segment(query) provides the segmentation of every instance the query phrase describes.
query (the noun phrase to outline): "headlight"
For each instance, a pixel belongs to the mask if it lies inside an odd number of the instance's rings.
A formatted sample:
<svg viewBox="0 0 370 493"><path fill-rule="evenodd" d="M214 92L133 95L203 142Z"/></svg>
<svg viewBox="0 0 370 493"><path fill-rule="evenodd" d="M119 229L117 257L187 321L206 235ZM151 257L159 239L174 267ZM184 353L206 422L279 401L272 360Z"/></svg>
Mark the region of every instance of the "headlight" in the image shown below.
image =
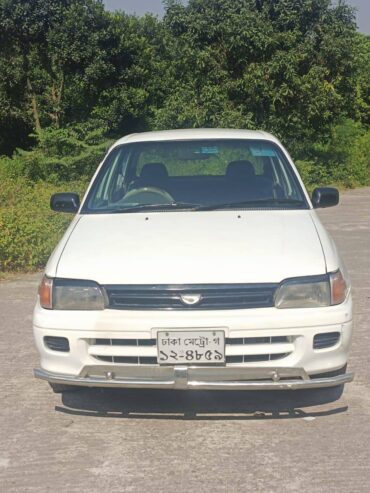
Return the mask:
<svg viewBox="0 0 370 493"><path fill-rule="evenodd" d="M305 308L322 307L340 304L346 299L348 289L347 284L341 272L338 271L334 273L322 276L292 279L284 281L278 289L275 296L275 306L280 309L287 308Z"/></svg>
<svg viewBox="0 0 370 493"><path fill-rule="evenodd" d="M39 289L40 303L43 308L59 310L103 310L105 305L102 291L99 285L93 281L61 279L52 279L45 276L42 281Z"/></svg>

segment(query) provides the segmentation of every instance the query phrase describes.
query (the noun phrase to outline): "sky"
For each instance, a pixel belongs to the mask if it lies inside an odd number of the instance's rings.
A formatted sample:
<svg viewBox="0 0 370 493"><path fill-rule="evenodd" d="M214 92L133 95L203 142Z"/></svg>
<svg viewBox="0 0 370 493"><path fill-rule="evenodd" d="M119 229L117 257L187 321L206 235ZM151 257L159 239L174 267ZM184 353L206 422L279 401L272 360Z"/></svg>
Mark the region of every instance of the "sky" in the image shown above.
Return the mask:
<svg viewBox="0 0 370 493"><path fill-rule="evenodd" d="M135 13L139 15L149 12L160 15L163 14L162 0L104 0L106 7L110 10L114 10L118 9L126 11L128 13ZM370 35L370 0L347 0L348 3L358 9L357 18L358 27L360 31Z"/></svg>

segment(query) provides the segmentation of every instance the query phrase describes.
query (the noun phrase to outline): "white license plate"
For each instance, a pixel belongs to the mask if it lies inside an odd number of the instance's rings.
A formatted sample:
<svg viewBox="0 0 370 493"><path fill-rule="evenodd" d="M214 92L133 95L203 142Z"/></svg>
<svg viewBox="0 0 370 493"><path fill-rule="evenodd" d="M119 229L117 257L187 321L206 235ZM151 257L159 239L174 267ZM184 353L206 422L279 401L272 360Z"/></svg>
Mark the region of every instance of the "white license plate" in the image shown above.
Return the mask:
<svg viewBox="0 0 370 493"><path fill-rule="evenodd" d="M157 356L159 365L172 365L183 364L188 365L211 364L225 364L225 332L221 330L189 331L169 331L161 331L157 333L157 346L158 354Z"/></svg>

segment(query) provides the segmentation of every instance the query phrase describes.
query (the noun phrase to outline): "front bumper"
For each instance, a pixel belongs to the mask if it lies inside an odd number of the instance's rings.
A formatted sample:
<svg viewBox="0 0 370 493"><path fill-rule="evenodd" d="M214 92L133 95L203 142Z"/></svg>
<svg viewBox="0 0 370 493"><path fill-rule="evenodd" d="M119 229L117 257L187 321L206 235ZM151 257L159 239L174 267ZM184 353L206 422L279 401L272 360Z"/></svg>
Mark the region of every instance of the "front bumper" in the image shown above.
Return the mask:
<svg viewBox="0 0 370 493"><path fill-rule="evenodd" d="M339 372L347 363L352 331L352 304L350 296L346 302L338 306L315 309L279 310L273 308L244 310L163 312L159 311L135 312L115 310L104 310L100 312L61 312L43 309L37 304L35 310L33 327L35 340L40 356L40 369L35 370L35 376L53 383L91 387L146 388L272 390L328 387L341 385L354 379L352 374ZM223 366L162 366L150 363L141 364L141 358L156 359L157 351L156 346L125 344L128 339L141 340L157 338L158 330L188 330L224 330L226 338L284 338L285 342L235 345L226 345L226 356L245 355L250 357L249 362L240 363L234 360ZM338 343L328 348L314 350L313 341L316 334L334 332L341 334ZM70 351L65 353L50 350L43 341L46 336L64 337L69 339ZM97 339L111 340L124 339L121 345L97 345ZM139 358L139 364L127 363L133 358ZM265 361L258 360L259 355L266 356ZM114 358L122 358L120 363ZM280 357L274 359L276 352Z"/></svg>
<svg viewBox="0 0 370 493"><path fill-rule="evenodd" d="M184 366L166 367L159 367L155 366L143 368L131 367L120 368L116 366L98 366L85 367L79 376L52 373L41 369L34 370L35 377L57 384L82 386L87 387L133 388L180 389L209 390L286 390L309 389L331 387L344 384L352 381L354 377L353 373L347 373L319 378L310 378L303 368L283 368L207 367L188 367Z"/></svg>

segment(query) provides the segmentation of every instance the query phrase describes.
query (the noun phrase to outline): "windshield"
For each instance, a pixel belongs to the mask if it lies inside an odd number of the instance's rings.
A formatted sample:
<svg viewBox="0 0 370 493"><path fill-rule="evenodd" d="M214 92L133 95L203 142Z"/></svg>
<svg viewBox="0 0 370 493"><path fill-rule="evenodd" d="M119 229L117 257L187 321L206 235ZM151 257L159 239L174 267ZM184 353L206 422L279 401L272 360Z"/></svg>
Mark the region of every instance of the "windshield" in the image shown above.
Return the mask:
<svg viewBox="0 0 370 493"><path fill-rule="evenodd" d="M302 189L285 156L278 146L269 141L255 140L236 140L198 140L143 142L122 145L115 148L110 152L95 180L82 210L83 213L113 213L143 211L165 211L177 209L204 210L235 208L290 209L308 208Z"/></svg>

